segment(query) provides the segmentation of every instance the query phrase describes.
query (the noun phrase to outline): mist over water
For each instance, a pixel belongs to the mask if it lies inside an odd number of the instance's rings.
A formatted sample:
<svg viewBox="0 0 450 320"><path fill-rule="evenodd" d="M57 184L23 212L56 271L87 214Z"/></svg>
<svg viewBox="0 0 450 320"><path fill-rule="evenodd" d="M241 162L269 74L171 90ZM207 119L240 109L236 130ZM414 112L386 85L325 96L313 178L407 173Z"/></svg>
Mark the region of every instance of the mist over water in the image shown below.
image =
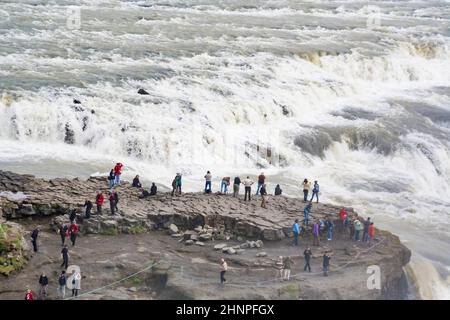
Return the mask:
<svg viewBox="0 0 450 320"><path fill-rule="evenodd" d="M118 1L111 0L61 1L0 1L0 168L48 177L106 174L115 161L125 162L125 177L131 179L137 172L147 184L152 181L168 186L177 171L183 172L185 191L202 190L205 171L210 169L216 178L216 190L223 175L267 173L270 191L279 182L287 195L298 196L301 192L299 184L306 177L321 182L321 200L353 207L365 216L370 216L378 226L396 233L413 252L411 278L417 282L422 298L450 299L450 91L450 3L446 1L248 1L241 0L219 1L210 0ZM80 29L72 29L71 16L76 8L80 9ZM136 94L142 87L149 95Z"/></svg>

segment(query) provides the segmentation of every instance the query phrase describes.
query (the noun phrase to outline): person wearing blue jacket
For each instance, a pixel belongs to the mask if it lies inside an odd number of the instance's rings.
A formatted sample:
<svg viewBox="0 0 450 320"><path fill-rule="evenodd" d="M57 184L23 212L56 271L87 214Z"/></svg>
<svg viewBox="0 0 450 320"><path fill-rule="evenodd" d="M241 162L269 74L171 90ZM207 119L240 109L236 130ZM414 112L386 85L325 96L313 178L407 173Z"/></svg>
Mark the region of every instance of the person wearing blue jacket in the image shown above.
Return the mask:
<svg viewBox="0 0 450 320"><path fill-rule="evenodd" d="M312 192L312 196L310 201L312 202L314 198L314 196L316 196L317 202L318 204L319 200L319 196L318 196L320 189L319 191L319 186L318 181L314 181L314 184Z"/></svg>
<svg viewBox="0 0 450 320"><path fill-rule="evenodd" d="M298 240L300 229L298 222L298 219L296 219L294 224L293 225L293 229L292 229L294 237L293 244L294 246L298 246Z"/></svg>
<svg viewBox="0 0 450 320"><path fill-rule="evenodd" d="M333 230L334 226L332 221L329 219L331 218L327 218L326 222L327 232L327 240L330 241L332 240L333 234Z"/></svg>

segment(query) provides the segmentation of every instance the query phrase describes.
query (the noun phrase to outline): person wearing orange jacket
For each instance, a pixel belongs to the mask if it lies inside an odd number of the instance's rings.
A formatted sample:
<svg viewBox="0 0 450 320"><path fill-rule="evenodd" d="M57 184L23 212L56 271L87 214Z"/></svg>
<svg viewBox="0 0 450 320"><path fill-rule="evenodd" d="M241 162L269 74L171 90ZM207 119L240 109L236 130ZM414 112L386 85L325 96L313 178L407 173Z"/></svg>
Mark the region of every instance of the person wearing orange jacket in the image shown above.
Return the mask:
<svg viewBox="0 0 450 320"><path fill-rule="evenodd" d="M368 228L369 244L370 247L371 243L374 239L375 231L374 224L375 223L371 222Z"/></svg>
<svg viewBox="0 0 450 320"><path fill-rule="evenodd" d="M114 168L114 175L115 179L114 181L114 185L116 185L120 184L120 176L122 172L121 172L123 165L121 163L117 163Z"/></svg>
<svg viewBox="0 0 450 320"><path fill-rule="evenodd" d="M97 214L101 214L102 212L102 206L104 202L104 197L100 190L97 194L96 197L97 213Z"/></svg>
<svg viewBox="0 0 450 320"><path fill-rule="evenodd" d="M69 229L70 237L72 244L72 246L75 246L75 242L79 231L79 228L77 224L76 223L72 223Z"/></svg>

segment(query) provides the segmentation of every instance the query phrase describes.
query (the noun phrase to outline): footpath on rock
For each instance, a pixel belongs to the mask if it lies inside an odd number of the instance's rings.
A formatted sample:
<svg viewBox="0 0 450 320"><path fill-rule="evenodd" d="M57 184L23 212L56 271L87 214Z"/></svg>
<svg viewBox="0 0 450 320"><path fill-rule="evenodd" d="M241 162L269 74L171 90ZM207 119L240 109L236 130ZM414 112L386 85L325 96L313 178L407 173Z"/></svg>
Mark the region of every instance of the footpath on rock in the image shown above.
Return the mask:
<svg viewBox="0 0 450 320"><path fill-rule="evenodd" d="M299 247L292 247L292 225L296 218L302 221L304 202L300 199L277 196L268 196L267 209L261 208L259 197L253 197L251 202L243 202L243 196L234 199L231 195L192 193L172 196L167 192L139 200L140 190L125 182L114 188L119 195L118 212L113 217L106 200L102 215L96 215L94 211L90 219L83 219L83 204L88 199L93 202L98 189L106 195L109 190L106 177L92 177L87 180L73 179L59 179L45 180L32 176L0 171L0 223L16 233L22 232L21 245L0 247L0 258L8 272L0 276L0 299L22 299L28 285L36 292L39 275L46 271L50 280L48 299L56 299L56 283L60 268L61 239L55 230L62 224L69 224L69 213L76 209L81 233L75 247L69 246L70 263L80 266L83 277L79 299L402 299L406 297L407 285L403 268L409 261L411 253L394 234L377 229L375 241L371 246L351 240L346 229L341 228L337 217L340 207L319 203L313 205L309 221L329 218L335 221L335 234L332 241L327 241L323 232L320 246L312 246L313 241L310 226L303 229ZM280 256L292 256L294 263L290 282L276 279L275 261ZM30 254L28 242L30 231L38 225L41 229L38 253ZM380 288L368 288L369 266L377 266L380 271ZM219 285L219 262L222 257L228 261L227 285ZM310 245L313 253L310 273L303 271L303 250ZM332 257L329 278L322 275L322 256L327 251ZM350 208L346 209L352 219L362 219ZM20 255L20 262L12 268L13 260Z"/></svg>

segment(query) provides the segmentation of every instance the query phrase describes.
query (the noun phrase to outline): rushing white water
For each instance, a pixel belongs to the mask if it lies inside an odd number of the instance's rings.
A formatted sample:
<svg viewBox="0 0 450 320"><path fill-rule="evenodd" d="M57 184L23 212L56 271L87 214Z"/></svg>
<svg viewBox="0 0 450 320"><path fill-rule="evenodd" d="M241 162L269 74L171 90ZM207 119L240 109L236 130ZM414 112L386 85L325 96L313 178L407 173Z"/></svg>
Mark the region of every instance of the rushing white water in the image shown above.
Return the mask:
<svg viewBox="0 0 450 320"><path fill-rule="evenodd" d="M414 254L411 272L424 299L444 299L449 297L450 201L450 3L446 1L385 1L199 0L129 1L110 0L60 1L0 1L0 168L44 176L84 176L107 173L115 161L125 162L125 178L138 173L146 181L169 185L174 174L179 171L185 175L185 190L200 190L205 170L211 170L218 180L224 175L257 174L262 170L270 176L269 188L280 182L287 195L299 194L299 182L306 177L320 180L323 200L353 206L365 215L370 215L377 225L398 234ZM72 16L80 9L80 28L74 28ZM149 95L136 94L143 87Z"/></svg>

